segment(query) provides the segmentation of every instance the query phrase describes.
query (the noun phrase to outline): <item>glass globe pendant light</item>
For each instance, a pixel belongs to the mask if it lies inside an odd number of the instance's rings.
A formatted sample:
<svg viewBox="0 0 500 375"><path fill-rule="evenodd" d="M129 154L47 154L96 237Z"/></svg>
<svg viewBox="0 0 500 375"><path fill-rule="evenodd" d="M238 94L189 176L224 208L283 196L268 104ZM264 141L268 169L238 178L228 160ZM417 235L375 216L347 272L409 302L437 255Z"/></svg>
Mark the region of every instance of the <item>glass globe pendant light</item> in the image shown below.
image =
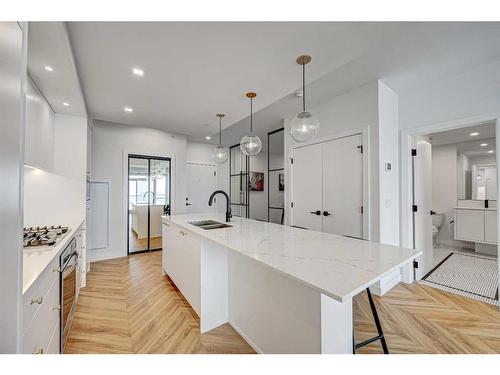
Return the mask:
<svg viewBox="0 0 500 375"><path fill-rule="evenodd" d="M262 146L262 142L258 136L253 134L253 100L256 96L256 93L252 92L249 92L245 94L250 100L250 134L243 137L240 142L240 148L243 154L249 156L253 156L259 154L261 150Z"/></svg>
<svg viewBox="0 0 500 375"><path fill-rule="evenodd" d="M226 147L222 146L221 141L222 130L221 127L221 121L224 116L225 118L225 114L219 114L221 113L215 115L219 118L219 145L214 148L213 154L214 158L217 163L224 163L228 158L228 151Z"/></svg>
<svg viewBox="0 0 500 375"><path fill-rule="evenodd" d="M310 113L306 111L306 101L305 78L305 65L311 61L311 55L302 55L297 58L297 64L302 65L302 81L303 85L302 96L302 112L301 112L295 116L291 123L290 132L293 139L298 142L306 142L319 134L320 125L319 120Z"/></svg>

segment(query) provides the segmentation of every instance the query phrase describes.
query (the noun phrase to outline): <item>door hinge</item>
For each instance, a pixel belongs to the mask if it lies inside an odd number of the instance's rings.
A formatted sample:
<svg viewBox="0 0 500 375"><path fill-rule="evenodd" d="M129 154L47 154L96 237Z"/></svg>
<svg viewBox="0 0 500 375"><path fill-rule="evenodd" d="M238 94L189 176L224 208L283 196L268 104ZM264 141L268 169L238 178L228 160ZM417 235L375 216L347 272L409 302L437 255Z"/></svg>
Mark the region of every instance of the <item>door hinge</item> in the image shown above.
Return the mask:
<svg viewBox="0 0 500 375"><path fill-rule="evenodd" d="M412 149L411 152L411 156L417 156L417 150L416 149Z"/></svg>
<svg viewBox="0 0 500 375"><path fill-rule="evenodd" d="M360 210L361 214L364 214L364 207L362 206L361 205Z"/></svg>
<svg viewBox="0 0 500 375"><path fill-rule="evenodd" d="M363 145L360 145L356 147L360 150L361 155L362 153L363 155Z"/></svg>
<svg viewBox="0 0 500 375"><path fill-rule="evenodd" d="M291 206L293 209L293 202L291 202Z"/></svg>
<svg viewBox="0 0 500 375"><path fill-rule="evenodd" d="M417 212L418 210L418 209L417 205L412 205L412 212Z"/></svg>
<svg viewBox="0 0 500 375"><path fill-rule="evenodd" d="M414 268L418 269L419 267L418 268L418 263L415 259L413 262L413 268Z"/></svg>
<svg viewBox="0 0 500 375"><path fill-rule="evenodd" d="M292 158L290 158L291 165L292 164L293 164L294 159Z"/></svg>

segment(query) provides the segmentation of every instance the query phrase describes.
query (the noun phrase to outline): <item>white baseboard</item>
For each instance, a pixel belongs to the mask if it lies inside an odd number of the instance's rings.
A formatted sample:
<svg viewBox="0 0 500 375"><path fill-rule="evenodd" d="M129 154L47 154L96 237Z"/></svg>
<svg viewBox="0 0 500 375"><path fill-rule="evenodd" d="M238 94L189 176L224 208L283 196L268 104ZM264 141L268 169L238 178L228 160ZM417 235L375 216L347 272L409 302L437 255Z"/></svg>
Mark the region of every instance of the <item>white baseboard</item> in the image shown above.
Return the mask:
<svg viewBox="0 0 500 375"><path fill-rule="evenodd" d="M229 322L229 323L242 338L259 354L264 354L264 353L248 336L239 329L239 328L234 322L230 321Z"/></svg>

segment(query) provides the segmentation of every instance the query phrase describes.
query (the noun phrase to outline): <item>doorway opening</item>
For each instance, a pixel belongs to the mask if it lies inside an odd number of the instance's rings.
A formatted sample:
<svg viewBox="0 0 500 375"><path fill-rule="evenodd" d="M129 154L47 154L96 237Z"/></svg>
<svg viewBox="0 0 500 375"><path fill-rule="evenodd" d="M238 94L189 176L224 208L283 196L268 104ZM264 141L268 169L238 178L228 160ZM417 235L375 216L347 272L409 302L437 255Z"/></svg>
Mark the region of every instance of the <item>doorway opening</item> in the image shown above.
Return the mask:
<svg viewBox="0 0 500 375"><path fill-rule="evenodd" d="M170 212L171 202L171 158L129 154L128 159L128 177L127 246L127 255L162 249L162 223L161 216Z"/></svg>
<svg viewBox="0 0 500 375"><path fill-rule="evenodd" d="M412 206L413 248L423 251L423 255L414 263L415 279L426 285L492 304L498 305L498 267L497 192L496 120L477 124L470 124L450 130L420 134L413 137L411 154L412 176Z"/></svg>

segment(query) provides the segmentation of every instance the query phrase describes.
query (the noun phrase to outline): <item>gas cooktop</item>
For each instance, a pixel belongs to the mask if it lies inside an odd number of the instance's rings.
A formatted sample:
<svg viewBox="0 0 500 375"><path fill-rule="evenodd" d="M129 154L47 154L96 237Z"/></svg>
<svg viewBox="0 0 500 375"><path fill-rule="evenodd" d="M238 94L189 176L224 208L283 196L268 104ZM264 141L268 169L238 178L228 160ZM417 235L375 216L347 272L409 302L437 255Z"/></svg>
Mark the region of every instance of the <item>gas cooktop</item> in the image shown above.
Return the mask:
<svg viewBox="0 0 500 375"><path fill-rule="evenodd" d="M23 244L24 248L30 248L39 249L39 247L47 247L49 248L53 246L59 241L68 233L69 229L68 227L58 226L52 226L34 227L24 228L23 233Z"/></svg>

